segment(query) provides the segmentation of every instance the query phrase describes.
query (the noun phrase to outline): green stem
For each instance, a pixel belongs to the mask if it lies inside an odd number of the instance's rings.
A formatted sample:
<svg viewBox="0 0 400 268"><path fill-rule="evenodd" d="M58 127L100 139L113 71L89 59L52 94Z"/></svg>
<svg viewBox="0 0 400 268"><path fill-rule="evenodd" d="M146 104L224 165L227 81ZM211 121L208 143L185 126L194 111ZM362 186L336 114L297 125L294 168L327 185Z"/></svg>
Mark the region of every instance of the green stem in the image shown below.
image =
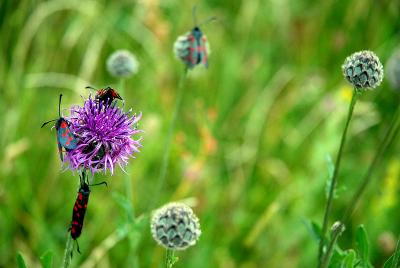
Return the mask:
<svg viewBox="0 0 400 268"><path fill-rule="evenodd" d="M178 260L178 258L174 256L175 251L171 249L167 249L166 251L165 266L167 268L172 268L174 265Z"/></svg>
<svg viewBox="0 0 400 268"><path fill-rule="evenodd" d="M171 142L174 131L176 124L177 119L180 109L183 97L184 88L184 84L186 77L188 69L186 67L181 77L179 82L175 105L168 131L164 146L164 152L160 170L159 176L156 184L154 197L150 208L152 209L157 204L160 197L160 192L163 186L165 179L168 167L171 148Z"/></svg>
<svg viewBox="0 0 400 268"><path fill-rule="evenodd" d="M124 177L124 182L126 190L126 196L127 200L130 205L130 213L128 213L128 221L132 222L135 216L134 215L133 197L132 186L132 182L130 176L127 174L125 174ZM125 81L122 77L120 80L120 84L118 90L121 96L125 97Z"/></svg>
<svg viewBox="0 0 400 268"><path fill-rule="evenodd" d="M329 216L331 212L334 195L334 191L336 187L338 174L340 167L343 150L347 135L348 128L351 120L356 102L357 101L358 93L356 89L354 89L351 101L349 108L346 122L344 130L342 134L339 150L337 156L333 175L331 180L328 197L324 216L320 242L319 241L318 263L318 267L321 267L322 263L323 250L325 242L325 236L327 231Z"/></svg>
<svg viewBox="0 0 400 268"><path fill-rule="evenodd" d="M134 221L135 217L135 213L133 203L132 181L130 176L128 174L124 174L124 178L125 190L126 198L129 205L129 211L127 211L127 223L129 224L129 228L132 228L132 224ZM135 238L132 234L128 232L129 248L129 252L127 257L127 261L132 264L133 263L135 263L136 257L136 247ZM122 97L122 98L126 98L125 91L125 81L122 77L119 82L119 86L118 91Z"/></svg>
<svg viewBox="0 0 400 268"><path fill-rule="evenodd" d="M380 143L375 155L365 175L361 181L361 183L354 194L342 218L341 222L345 224L349 219L355 210L360 199L371 181L372 175L376 168L380 163L386 150L393 141L397 135L399 131L400 127L400 107L398 107L394 117L384 137ZM324 268L328 267L335 243L339 235L340 234L334 233L332 238L327 248L327 252L323 258L321 267Z"/></svg>
<svg viewBox="0 0 400 268"><path fill-rule="evenodd" d="M71 262L73 247L72 237L71 236L69 232L68 233L65 250L64 255L63 263L62 267L65 268L69 267L69 266Z"/></svg>

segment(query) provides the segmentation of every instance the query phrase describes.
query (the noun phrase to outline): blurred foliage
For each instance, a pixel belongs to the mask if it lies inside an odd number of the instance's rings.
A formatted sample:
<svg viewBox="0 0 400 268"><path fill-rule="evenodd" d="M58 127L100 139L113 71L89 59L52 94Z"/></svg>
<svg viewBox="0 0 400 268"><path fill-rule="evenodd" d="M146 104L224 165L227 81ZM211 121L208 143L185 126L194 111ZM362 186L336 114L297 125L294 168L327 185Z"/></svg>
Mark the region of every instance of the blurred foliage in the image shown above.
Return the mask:
<svg viewBox="0 0 400 268"><path fill-rule="evenodd" d="M186 83L183 102L174 134L167 178L161 192L154 191L163 155L164 142L174 106L178 83L183 67L171 52L174 39L192 28L192 2L175 0L111 1L77 1L2 0L0 4L0 241L0 267L22 267L24 258L28 267L39 266L41 261L52 262L57 268L62 260L72 208L78 186L77 174L61 171L54 130L40 129L41 123L57 116L58 93L64 93L63 108L79 102L90 93L84 86L118 86L118 82L106 72L105 63L107 56L117 49L127 49L133 52L140 62L139 74L126 81L125 106L144 113L140 128L145 130L142 152L130 161L127 171L132 181L133 204L126 205L117 197L125 194L124 173L119 170L115 176L97 175L95 181L108 180L109 187L93 187L82 236L78 239L82 254L74 254L72 265L82 267L160 267L165 252L152 240L148 223L154 198L159 206L168 201L187 199L193 204L202 226L202 235L196 246L178 254L178 267L313 267L316 263L318 246L305 221L322 222L329 165L325 159L336 154L352 89L344 81L340 68L346 56L358 50L369 49L375 51L383 63L400 43L400 2L391 0L339 1L282 0L278 1L200 1L197 8L200 21L216 14L218 20L203 26L212 50L209 70L200 67L190 72ZM394 251L399 233L399 191L400 161L398 157L399 144L395 143L388 151L350 224L338 241L342 249L356 248L356 227L363 223L369 238L369 262L379 268ZM398 104L399 96L385 81L377 90L365 93L357 104L343 161L334 208L335 218L339 218L366 169ZM347 251L347 264L359 257L359 252ZM131 225L125 214L134 208L136 217ZM136 242L133 253L127 235Z"/></svg>

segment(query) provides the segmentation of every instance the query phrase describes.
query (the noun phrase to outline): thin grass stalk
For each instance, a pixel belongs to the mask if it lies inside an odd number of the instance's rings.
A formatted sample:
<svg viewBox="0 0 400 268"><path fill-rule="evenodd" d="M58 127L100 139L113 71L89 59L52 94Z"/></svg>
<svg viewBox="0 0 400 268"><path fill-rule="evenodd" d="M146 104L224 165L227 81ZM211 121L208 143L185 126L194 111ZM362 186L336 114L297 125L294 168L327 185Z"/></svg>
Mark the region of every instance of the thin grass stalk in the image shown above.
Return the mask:
<svg viewBox="0 0 400 268"><path fill-rule="evenodd" d="M126 193L125 191L127 201L129 204L129 211L127 211L127 221L131 229L135 218L135 211L133 203L133 200L132 183L130 175L125 173L123 177L124 177L124 181L125 187ZM132 237L128 232L129 248L128 255L127 257L128 263L134 263L136 259L136 244ZM120 81L118 90L122 96L126 96L125 93L125 79L121 78Z"/></svg>
<svg viewBox="0 0 400 268"><path fill-rule="evenodd" d="M339 150L337 156L333 175L331 180L328 197L323 221L323 225L319 244L318 261L318 267L322 267L322 260L324 253L323 251L325 242L325 236L327 231L329 216L331 212L334 195L334 191L336 187L338 174L340 167L342 156L343 150L345 143L347 135L348 128L351 120L358 95L357 89L354 88L351 101L349 108L346 122L344 130L342 134Z"/></svg>
<svg viewBox="0 0 400 268"><path fill-rule="evenodd" d="M153 201L151 205L150 209L153 209L155 205L157 205L160 195L161 188L163 187L168 168L171 148L171 142L175 127L176 127L176 123L179 111L182 104L184 88L184 85L187 75L188 70L186 66L179 82L177 95L176 97L176 101L171 121L169 125L168 131L164 146L164 152L159 175L157 181Z"/></svg>
<svg viewBox="0 0 400 268"><path fill-rule="evenodd" d="M389 127L385 135L380 144L371 164L368 169L362 181L357 190L353 196L342 219L342 222L347 222L355 210L359 201L364 193L366 188L371 181L373 173L378 165L381 161L386 150L393 141L397 135L399 130L399 121L400 108L398 108L390 126Z"/></svg>
<svg viewBox="0 0 400 268"><path fill-rule="evenodd" d="M131 210L130 209L130 213L128 213L128 219L131 223L133 221L135 216L133 202L132 182L130 176L127 174L125 174L124 177L124 181L126 193L125 192L128 203L129 202ZM122 96L125 96L125 79L122 79L121 77L118 90Z"/></svg>
<svg viewBox="0 0 400 268"><path fill-rule="evenodd" d="M63 262L62 267L65 268L69 267L70 263L71 263L73 247L72 237L71 236L69 232L67 236L66 246L65 248Z"/></svg>

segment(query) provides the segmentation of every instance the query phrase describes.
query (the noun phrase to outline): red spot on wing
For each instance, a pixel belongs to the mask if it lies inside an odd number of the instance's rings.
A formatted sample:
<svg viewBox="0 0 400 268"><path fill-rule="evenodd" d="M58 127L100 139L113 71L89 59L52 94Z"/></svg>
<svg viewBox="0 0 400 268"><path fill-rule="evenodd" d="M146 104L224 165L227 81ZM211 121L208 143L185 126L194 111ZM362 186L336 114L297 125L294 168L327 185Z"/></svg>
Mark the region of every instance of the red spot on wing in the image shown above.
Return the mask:
<svg viewBox="0 0 400 268"><path fill-rule="evenodd" d="M66 121L62 121L61 125L59 126L62 128L67 128L68 126L67 122Z"/></svg>

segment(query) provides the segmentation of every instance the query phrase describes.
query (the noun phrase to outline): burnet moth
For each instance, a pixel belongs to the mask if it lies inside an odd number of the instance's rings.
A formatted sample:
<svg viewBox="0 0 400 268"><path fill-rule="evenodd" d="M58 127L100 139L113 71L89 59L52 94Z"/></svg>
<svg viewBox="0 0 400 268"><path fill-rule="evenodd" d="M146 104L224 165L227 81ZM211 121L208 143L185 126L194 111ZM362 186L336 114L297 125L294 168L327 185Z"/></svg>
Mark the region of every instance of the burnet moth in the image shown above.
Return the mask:
<svg viewBox="0 0 400 268"><path fill-rule="evenodd" d="M102 89L98 89L96 93L95 99L100 102L104 102L106 105L110 105L113 101L114 99L118 99L123 100L121 96L119 94L115 89L108 86L108 87ZM89 86L88 86L85 88L97 90L93 88Z"/></svg>
<svg viewBox="0 0 400 268"><path fill-rule="evenodd" d="M189 69L193 68L199 64L203 64L208 69L208 44L207 38L200 29L200 25L204 24L208 22L216 19L215 17L211 17L199 25L197 24L196 13L196 5L193 9L192 13L195 27L186 35L187 41L189 44L188 48L187 55L184 59Z"/></svg>
<svg viewBox="0 0 400 268"><path fill-rule="evenodd" d="M90 191L89 186L92 186L104 184L107 186L107 182L103 182L96 184L89 185L88 181L86 177L86 172L84 169L82 172L82 176L80 176L80 186L76 200L73 207L71 224L69 229L72 239L76 241L77 245L77 250L80 254L79 246L77 242L77 239L81 234L83 226L83 223L89 199Z"/></svg>
<svg viewBox="0 0 400 268"><path fill-rule="evenodd" d="M56 121L55 126L57 133L57 141L59 153L61 161L63 161L63 155L62 148L65 148L66 151L72 150L76 148L77 147L78 139L76 135L70 130L70 122L62 117L61 114L61 106L62 94L60 94L59 99L59 118L57 119L51 120L46 122L42 124L41 128L42 128L47 124L51 122Z"/></svg>

